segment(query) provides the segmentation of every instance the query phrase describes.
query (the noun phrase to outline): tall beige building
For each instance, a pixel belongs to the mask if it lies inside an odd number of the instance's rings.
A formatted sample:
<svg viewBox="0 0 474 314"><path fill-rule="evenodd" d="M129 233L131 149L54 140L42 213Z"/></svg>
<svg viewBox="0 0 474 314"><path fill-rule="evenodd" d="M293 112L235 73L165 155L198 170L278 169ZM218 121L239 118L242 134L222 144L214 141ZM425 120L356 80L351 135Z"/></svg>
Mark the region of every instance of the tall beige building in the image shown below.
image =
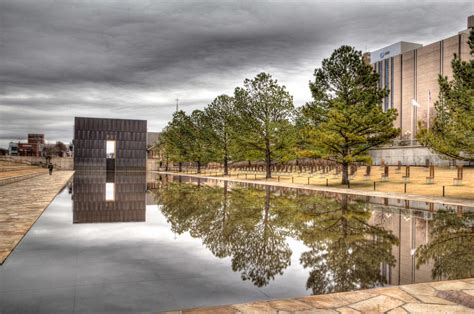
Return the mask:
<svg viewBox="0 0 474 314"><path fill-rule="evenodd" d="M434 115L434 104L438 97L439 90L438 79L439 74L452 78L451 62L455 53L462 60L471 60L470 49L468 43L469 29L474 27L474 15L468 17L467 28L455 35L424 46L416 43L399 42L377 50L365 55L365 58L370 60L376 72L380 74L379 84L389 89L391 94L383 100L383 109L393 108L397 109L399 115L395 123L397 127L401 128L401 138L409 139L417 133L417 120L427 124L428 116L432 119Z"/></svg>
<svg viewBox="0 0 474 314"><path fill-rule="evenodd" d="M383 101L383 109L395 108L398 112L398 116L395 122L395 126L401 128L400 141L394 141L393 144L373 149L369 152L375 165L383 162L394 165L400 162L405 165L425 165L429 163L437 165L452 165L454 161L435 153L428 148L420 145L415 141L418 122L422 122L425 126L432 122L435 114L434 105L438 98L439 91L438 78L440 74L452 79L451 62L455 54L463 60L469 60L473 58L470 54L470 49L468 43L469 32L474 26L474 15L467 18L467 28L455 35L424 46L417 43L399 42L364 55L364 59L371 64L376 72L380 74L379 84L390 90L390 94Z"/></svg>

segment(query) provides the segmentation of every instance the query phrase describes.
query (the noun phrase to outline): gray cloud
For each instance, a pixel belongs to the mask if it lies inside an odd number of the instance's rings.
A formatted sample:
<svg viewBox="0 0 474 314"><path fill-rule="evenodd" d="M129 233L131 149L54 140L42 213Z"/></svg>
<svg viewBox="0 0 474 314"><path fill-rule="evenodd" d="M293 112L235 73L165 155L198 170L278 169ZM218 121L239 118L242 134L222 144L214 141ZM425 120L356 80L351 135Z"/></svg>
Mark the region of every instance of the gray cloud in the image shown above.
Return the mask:
<svg viewBox="0 0 474 314"><path fill-rule="evenodd" d="M295 98L296 106L311 98L306 84L320 61L341 44L351 44L362 50L373 50L400 40L427 43L452 35L465 28L466 18L474 9L470 1L443 2L433 1L334 1L330 2L272 1L111 1L89 1L3 0L0 5L0 146L5 146L9 141L24 138L28 132L44 132L49 140L71 141L73 117L77 115L148 119L150 130L160 130L166 123L175 107L175 98L180 97L180 106L186 110L203 107L219 94L229 93L247 77L251 77L261 71L268 71L288 88Z"/></svg>

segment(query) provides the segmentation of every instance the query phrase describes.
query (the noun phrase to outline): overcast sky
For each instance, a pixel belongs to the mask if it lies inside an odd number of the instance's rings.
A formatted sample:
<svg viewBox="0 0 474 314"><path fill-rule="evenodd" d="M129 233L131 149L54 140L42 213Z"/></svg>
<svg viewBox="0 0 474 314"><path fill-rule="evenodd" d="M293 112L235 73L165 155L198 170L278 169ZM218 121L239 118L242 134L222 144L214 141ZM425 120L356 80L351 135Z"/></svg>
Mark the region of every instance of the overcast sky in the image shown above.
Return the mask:
<svg viewBox="0 0 474 314"><path fill-rule="evenodd" d="M233 1L83 0L0 0L0 147L7 147L9 141L25 139L28 132L44 132L47 140L71 142L73 134L73 116L147 119L149 131L158 131L164 127L175 109L177 97L181 109L189 112L196 108L202 108L220 94L232 94L235 87L262 71L268 72L285 85L294 97L295 105L300 106L310 99L308 84L314 70L331 51L343 44L350 44L363 51L371 51L401 40L425 44L453 35L466 28L467 15L474 14L473 1L310 1Z"/></svg>

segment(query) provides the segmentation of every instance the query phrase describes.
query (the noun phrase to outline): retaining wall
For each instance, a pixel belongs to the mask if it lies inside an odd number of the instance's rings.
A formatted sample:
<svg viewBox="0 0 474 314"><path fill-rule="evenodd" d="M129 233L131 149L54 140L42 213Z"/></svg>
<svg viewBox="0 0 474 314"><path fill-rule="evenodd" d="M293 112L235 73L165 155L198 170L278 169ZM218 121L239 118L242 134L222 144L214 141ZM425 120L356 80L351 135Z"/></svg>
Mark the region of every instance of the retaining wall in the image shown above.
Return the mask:
<svg viewBox="0 0 474 314"><path fill-rule="evenodd" d="M453 160L432 152L431 150L423 146L395 146L391 147L384 147L371 150L369 153L372 159L374 165L380 165L383 158L385 164L390 165L397 165L399 161L404 165L426 165L426 160L427 160L434 165L439 166L449 166L453 165ZM466 162L458 161L454 164L459 165L470 165Z"/></svg>

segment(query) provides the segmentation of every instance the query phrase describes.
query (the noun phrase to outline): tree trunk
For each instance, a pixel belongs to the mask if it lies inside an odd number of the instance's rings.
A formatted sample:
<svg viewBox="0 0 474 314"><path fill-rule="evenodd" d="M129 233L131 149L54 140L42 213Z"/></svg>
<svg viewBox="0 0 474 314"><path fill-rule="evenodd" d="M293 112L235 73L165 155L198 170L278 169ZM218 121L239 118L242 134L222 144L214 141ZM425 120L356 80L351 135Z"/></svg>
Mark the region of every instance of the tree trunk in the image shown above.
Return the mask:
<svg viewBox="0 0 474 314"><path fill-rule="evenodd" d="M266 177L267 179L271 178L271 161L272 163L271 157L270 144L268 140L267 139L266 144L265 158L266 168Z"/></svg>
<svg viewBox="0 0 474 314"><path fill-rule="evenodd" d="M348 173L349 165L347 162L343 162L342 165L342 184L345 185L349 184L349 177Z"/></svg>
<svg viewBox="0 0 474 314"><path fill-rule="evenodd" d="M201 161L198 160L197 163L197 173L200 174L201 172Z"/></svg>
<svg viewBox="0 0 474 314"><path fill-rule="evenodd" d="M347 212L348 208L348 196L347 194L343 194L342 196L341 203L341 222L343 234L343 238L346 239L348 235L348 220L346 212Z"/></svg>
<svg viewBox="0 0 474 314"><path fill-rule="evenodd" d="M224 192L223 207L223 215L222 220L223 224L222 226L222 230L224 230L226 219L227 210L228 204L228 181L224 181Z"/></svg>
<svg viewBox="0 0 474 314"><path fill-rule="evenodd" d="M224 176L227 176L228 174L228 158L227 154L225 154L224 159Z"/></svg>
<svg viewBox="0 0 474 314"><path fill-rule="evenodd" d="M267 228L269 223L269 219L270 199L271 194L270 187L270 186L266 186L265 189L265 198L264 213L264 217L263 221L264 231L263 238L266 243L267 240Z"/></svg>
<svg viewBox="0 0 474 314"><path fill-rule="evenodd" d="M178 165L178 172L182 172L182 162L179 162Z"/></svg>

